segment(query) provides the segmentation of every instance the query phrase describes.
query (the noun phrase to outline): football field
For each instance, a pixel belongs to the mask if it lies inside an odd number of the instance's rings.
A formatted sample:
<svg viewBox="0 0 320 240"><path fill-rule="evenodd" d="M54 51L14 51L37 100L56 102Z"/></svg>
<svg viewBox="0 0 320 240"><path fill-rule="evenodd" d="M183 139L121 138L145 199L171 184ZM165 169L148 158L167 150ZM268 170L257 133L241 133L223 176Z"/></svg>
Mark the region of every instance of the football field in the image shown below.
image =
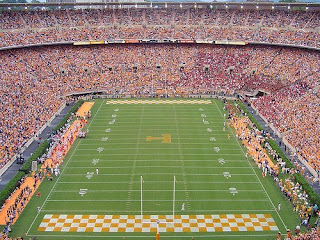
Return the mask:
<svg viewBox="0 0 320 240"><path fill-rule="evenodd" d="M246 158L244 149L236 139L233 132L225 122L223 104L220 100L191 99L189 100L96 100L92 110L93 117L88 124L89 133L87 138L76 141L65 160L60 175L52 185L46 182L48 194L42 198L41 211L28 226L27 234L42 239L97 239L105 237L112 239L155 239L156 231L160 232L161 239L246 239L274 239L279 230L284 233L286 223L275 209L281 199L274 192L275 186L266 186L260 172L251 160Z"/></svg>

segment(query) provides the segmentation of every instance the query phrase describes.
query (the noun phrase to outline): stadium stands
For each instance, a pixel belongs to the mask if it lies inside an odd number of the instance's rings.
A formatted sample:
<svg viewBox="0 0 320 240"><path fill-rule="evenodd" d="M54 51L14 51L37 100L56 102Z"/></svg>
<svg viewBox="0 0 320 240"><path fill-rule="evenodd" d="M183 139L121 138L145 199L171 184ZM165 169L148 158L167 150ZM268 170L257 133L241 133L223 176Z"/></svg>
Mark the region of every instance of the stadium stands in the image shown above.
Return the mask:
<svg viewBox="0 0 320 240"><path fill-rule="evenodd" d="M300 153L311 162L313 167L318 167L319 158L318 153L315 149L319 149L319 129L314 120L319 118L319 99L313 89L319 83L319 58L316 52L312 51L274 47L221 47L206 45L123 45L82 47L63 46L59 47L42 47L35 49L23 49L4 51L0 57L1 84L0 127L1 155L5 157L1 160L2 167L23 145L54 113L59 107L59 98L64 94L76 91L95 90L103 89L106 93L135 96L140 95L153 96L158 88L171 97L183 94L193 94L214 93L220 91L231 93L247 90L261 90L273 93L253 102L262 115L288 137L288 141L294 146L298 148ZM303 109L303 112L297 112L296 109Z"/></svg>
<svg viewBox="0 0 320 240"><path fill-rule="evenodd" d="M159 89L169 97L187 96L191 94L213 94L220 92L230 94L260 90L267 94L250 102L263 117L267 119L315 170L320 171L320 128L318 123L320 118L320 57L317 51L289 47L263 46L223 46L187 44L142 44L136 45L120 44L99 46L46 46L2 51L0 55L0 168L4 166L60 107L61 97L71 92L95 90L102 90L107 94L122 96L154 96ZM189 39L212 40L239 40L251 42L289 44L320 48L320 12L297 11L247 10L213 10L205 8L158 9L138 8L128 9L96 9L40 11L2 11L0 21L0 47L70 41L129 39ZM300 240L319 236L319 230L313 229L308 233L302 233L292 239ZM293 186L285 182L290 190Z"/></svg>
<svg viewBox="0 0 320 240"><path fill-rule="evenodd" d="M121 39L142 39L146 38L155 39L201 39L224 40L242 40L254 42L260 42L292 44L315 47L320 47L320 35L318 30L320 18L319 12L298 11L246 10L213 10L204 8L190 9L138 9L133 8L129 9L102 9L38 11L7 11L1 12L0 27L0 46L22 45L29 44L70 41Z"/></svg>

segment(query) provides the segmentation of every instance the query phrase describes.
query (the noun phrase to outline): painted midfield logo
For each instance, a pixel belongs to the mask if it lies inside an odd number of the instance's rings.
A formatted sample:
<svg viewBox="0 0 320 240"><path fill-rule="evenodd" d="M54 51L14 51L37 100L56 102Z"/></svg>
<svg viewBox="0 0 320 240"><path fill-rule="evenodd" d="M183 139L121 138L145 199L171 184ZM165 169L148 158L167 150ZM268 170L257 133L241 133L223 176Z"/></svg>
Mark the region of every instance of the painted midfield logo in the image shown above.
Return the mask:
<svg viewBox="0 0 320 240"><path fill-rule="evenodd" d="M171 143L171 135L169 134L162 134L162 137L156 137L148 136L146 137L146 141L150 142L148 141L158 140L162 140L162 143Z"/></svg>

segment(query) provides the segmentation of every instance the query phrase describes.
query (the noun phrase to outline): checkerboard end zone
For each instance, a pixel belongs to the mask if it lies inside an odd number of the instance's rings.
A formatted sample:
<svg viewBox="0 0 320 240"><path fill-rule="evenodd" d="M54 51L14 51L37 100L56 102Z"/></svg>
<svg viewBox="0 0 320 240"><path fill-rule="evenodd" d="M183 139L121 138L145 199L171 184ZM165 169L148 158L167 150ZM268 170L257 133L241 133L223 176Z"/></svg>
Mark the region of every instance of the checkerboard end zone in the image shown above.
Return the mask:
<svg viewBox="0 0 320 240"><path fill-rule="evenodd" d="M174 220L172 215L143 215L142 219L140 215L54 215L46 214L37 230L41 232L156 232L158 223L159 232L226 232L249 231L277 231L279 230L271 214L237 214L215 215L176 215Z"/></svg>

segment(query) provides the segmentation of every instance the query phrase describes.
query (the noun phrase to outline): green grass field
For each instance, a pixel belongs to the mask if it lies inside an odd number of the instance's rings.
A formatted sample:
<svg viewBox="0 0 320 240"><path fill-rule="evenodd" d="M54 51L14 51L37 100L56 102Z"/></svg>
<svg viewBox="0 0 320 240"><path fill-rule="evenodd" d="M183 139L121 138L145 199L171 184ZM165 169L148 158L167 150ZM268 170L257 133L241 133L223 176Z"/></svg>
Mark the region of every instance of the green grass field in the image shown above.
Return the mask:
<svg viewBox="0 0 320 240"><path fill-rule="evenodd" d="M281 232L285 234L285 226L292 228L299 222L290 205L286 202L270 177L263 178L251 159L246 159L245 150L236 139L232 130L228 127L223 131L224 114L221 101L213 99L211 104L151 104L130 104L106 105L107 100L97 100L92 109L93 118L88 125L89 133L86 139L77 140L67 156L61 170L61 175L52 182L45 180L40 187L42 198L33 198L13 228L13 236L20 236L26 234L31 237L35 236L39 239L86 239L91 238L98 239L108 237L112 239L155 239L155 233L109 233L41 232L37 230L45 214L120 215L141 215L140 177L143 176L143 215L173 215L173 194L174 174L176 178L176 196L175 211L176 215L219 214L271 214ZM248 231L244 232L177 233L161 233L161 239L238 239L275 239L277 231ZM164 143L158 139L146 141L148 136L159 137L163 134L170 134L172 143ZM281 201L282 207L280 214L274 209ZM228 188L236 188L238 193L233 196ZM78 193L80 189L87 189L87 193L82 196ZM109 124L113 114L116 114L115 123ZM208 124L204 124L201 114L205 114ZM181 204L185 202L185 212L181 212ZM226 178L223 172L229 172L232 177ZM36 210L37 205L42 207L39 215ZM96 150L103 147L101 153ZM88 180L88 173L93 176ZM109 127L111 132L105 132ZM96 175L96 168L100 170Z"/></svg>

